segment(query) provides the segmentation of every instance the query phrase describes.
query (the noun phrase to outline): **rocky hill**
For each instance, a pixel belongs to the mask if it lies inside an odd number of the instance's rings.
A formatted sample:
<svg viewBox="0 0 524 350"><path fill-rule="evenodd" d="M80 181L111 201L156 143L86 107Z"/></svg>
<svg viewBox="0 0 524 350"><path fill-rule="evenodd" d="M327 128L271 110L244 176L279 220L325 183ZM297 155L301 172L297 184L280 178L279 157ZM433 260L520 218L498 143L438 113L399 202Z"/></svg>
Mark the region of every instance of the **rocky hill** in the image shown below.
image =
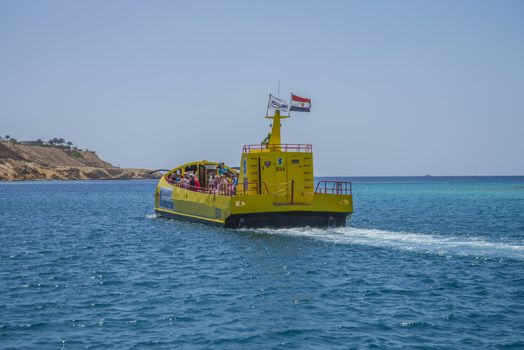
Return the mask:
<svg viewBox="0 0 524 350"><path fill-rule="evenodd" d="M0 180L60 180L83 179L134 179L157 178L159 174L152 174L146 169L125 169L117 167L99 158L94 151L76 150L56 147L16 144L0 141Z"/></svg>

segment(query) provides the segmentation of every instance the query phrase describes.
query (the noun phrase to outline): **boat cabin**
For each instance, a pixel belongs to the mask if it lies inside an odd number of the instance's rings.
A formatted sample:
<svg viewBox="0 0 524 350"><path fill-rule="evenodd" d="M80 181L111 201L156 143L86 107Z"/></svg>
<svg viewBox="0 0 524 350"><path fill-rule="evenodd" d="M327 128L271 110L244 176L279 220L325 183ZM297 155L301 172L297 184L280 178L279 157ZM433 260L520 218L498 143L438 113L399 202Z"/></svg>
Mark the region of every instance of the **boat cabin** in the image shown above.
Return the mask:
<svg viewBox="0 0 524 350"><path fill-rule="evenodd" d="M220 175L220 173L227 173L229 172L234 174L238 173L238 168L230 167L221 162L215 162L204 160L200 161L187 163L173 169L164 175L164 176L169 183L172 175L177 174L182 177L185 174L194 174L197 178L203 188L207 188L209 183L216 175Z"/></svg>
<svg viewBox="0 0 524 350"><path fill-rule="evenodd" d="M313 159L312 146L308 144L268 144L266 145L247 145L243 147L240 170L239 183L240 191L248 195L267 194L273 196L273 204L278 205L310 204L313 199L314 191Z"/></svg>

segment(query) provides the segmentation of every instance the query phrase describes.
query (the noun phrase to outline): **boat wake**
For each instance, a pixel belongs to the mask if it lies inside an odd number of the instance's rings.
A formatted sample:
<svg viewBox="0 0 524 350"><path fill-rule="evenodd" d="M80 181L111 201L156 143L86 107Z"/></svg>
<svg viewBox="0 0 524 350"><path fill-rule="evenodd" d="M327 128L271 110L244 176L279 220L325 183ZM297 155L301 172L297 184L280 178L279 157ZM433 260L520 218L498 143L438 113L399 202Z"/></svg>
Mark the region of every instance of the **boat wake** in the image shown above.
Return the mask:
<svg viewBox="0 0 524 350"><path fill-rule="evenodd" d="M509 258L524 260L524 245L488 241L478 237L470 237L450 236L390 231L375 229L367 229L344 227L345 228L321 229L303 228L281 229L266 229L244 230L262 234L271 234L289 236L305 237L331 243L361 245L399 250L430 253L442 255L452 254L456 255Z"/></svg>

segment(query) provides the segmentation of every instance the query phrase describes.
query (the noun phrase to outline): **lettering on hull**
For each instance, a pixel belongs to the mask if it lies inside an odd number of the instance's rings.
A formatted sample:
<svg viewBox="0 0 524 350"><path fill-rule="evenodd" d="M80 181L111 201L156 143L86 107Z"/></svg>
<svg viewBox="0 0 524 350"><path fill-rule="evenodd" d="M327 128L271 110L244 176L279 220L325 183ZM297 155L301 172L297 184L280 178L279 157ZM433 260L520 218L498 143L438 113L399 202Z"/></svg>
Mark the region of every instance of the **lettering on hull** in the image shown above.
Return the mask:
<svg viewBox="0 0 524 350"><path fill-rule="evenodd" d="M172 196L173 191L171 188L167 188L161 187L160 190L160 195L159 206L163 208L174 210L174 202Z"/></svg>

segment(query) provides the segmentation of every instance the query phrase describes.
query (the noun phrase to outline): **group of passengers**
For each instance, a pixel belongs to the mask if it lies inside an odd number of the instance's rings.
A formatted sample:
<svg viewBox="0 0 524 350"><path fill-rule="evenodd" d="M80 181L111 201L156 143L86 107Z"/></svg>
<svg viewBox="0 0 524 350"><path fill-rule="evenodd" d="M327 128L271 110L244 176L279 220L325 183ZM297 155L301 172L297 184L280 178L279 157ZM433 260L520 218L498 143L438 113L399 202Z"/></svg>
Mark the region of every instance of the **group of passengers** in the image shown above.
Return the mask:
<svg viewBox="0 0 524 350"><path fill-rule="evenodd" d="M182 188L185 188L198 191L199 190L201 186L199 181L197 177L192 173L186 173L183 175L181 175L177 173L173 173L169 176L168 181L177 185Z"/></svg>
<svg viewBox="0 0 524 350"><path fill-rule="evenodd" d="M230 172L229 173L218 175L218 174L213 177L209 177L209 187L213 193L216 193L226 195L235 195L236 189L238 182L238 175Z"/></svg>
<svg viewBox="0 0 524 350"><path fill-rule="evenodd" d="M213 176L214 172L209 173L209 179L208 188L212 193L226 195L235 195L236 189L238 182L238 174L231 172L228 168L227 169L222 161L217 166L217 174ZM201 191L201 185L196 175L188 172L181 175L176 172L169 175L168 182L172 183L182 188L189 189L195 191Z"/></svg>

